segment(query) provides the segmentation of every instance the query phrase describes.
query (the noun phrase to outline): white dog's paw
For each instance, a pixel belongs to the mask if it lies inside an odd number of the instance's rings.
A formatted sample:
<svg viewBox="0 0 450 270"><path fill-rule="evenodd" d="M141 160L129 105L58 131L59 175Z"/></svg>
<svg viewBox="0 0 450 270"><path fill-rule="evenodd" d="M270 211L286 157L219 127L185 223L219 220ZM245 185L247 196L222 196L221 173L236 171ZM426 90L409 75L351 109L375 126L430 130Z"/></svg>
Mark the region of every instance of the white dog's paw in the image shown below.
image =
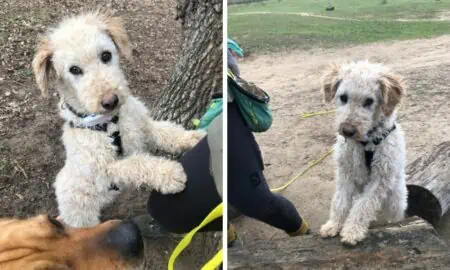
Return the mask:
<svg viewBox="0 0 450 270"><path fill-rule="evenodd" d="M346 245L350 245L353 246L365 239L367 234L367 230L365 230L357 226L344 226L340 234L341 238L341 242Z"/></svg>
<svg viewBox="0 0 450 270"><path fill-rule="evenodd" d="M187 131L185 136L184 136L182 140L181 149L183 152L188 150L192 148L196 145L198 144L198 142L206 136L206 132L202 130L193 130L191 131Z"/></svg>
<svg viewBox="0 0 450 270"><path fill-rule="evenodd" d="M181 192L185 189L185 185L187 178L186 174L182 166L179 162L173 161L169 161L170 165L168 166L171 168L166 168L162 174L163 178L159 185L154 188L163 194L172 194Z"/></svg>
<svg viewBox="0 0 450 270"><path fill-rule="evenodd" d="M330 220L325 223L325 224L321 226L320 233L321 237L323 238L334 237L338 235L340 231L341 227L340 225L333 221Z"/></svg>

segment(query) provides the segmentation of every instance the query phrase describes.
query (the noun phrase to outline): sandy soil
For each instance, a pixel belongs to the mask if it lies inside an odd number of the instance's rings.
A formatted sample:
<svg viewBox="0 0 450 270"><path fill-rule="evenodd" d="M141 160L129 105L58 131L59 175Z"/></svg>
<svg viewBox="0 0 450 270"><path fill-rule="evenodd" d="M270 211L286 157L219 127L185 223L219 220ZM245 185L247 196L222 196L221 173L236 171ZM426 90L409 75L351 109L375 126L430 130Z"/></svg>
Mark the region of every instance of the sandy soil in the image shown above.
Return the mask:
<svg viewBox="0 0 450 270"><path fill-rule="evenodd" d="M165 86L179 55L182 36L180 23L175 20L175 0L164 1L160 0L95 0L89 1L73 0L50 1L46 0L1 0L0 5L0 217L28 217L42 213L57 214L56 204L52 184L57 173L63 165L65 154L60 138L62 121L57 114L56 106L58 99L53 90L49 99L41 99L30 66L37 42L38 35L44 33L49 26L53 26L64 16L86 10L108 9L123 19L134 47L134 63L124 63L124 69L133 92L145 101L149 107L158 96L158 92ZM121 198L103 212L103 219L118 218L122 219L146 213L146 204L149 192L143 188L122 193ZM218 249L214 246L220 241L210 236L198 237L181 258L177 269L193 269L204 263ZM147 259L152 269L164 269L171 252L180 239L169 239L157 240L147 239L146 243Z"/></svg>
<svg viewBox="0 0 450 270"><path fill-rule="evenodd" d="M255 82L271 95L274 114L274 122L272 128L267 132L256 136L261 147L266 165L265 174L271 187L280 186L306 167L310 161L318 158L328 151L335 141L334 122L334 114L304 119L300 118L303 113L327 110L333 107L324 105L320 90L320 79L322 72L330 62L367 59L384 63L407 79L409 87L409 94L398 115L398 121L402 126L406 134L407 150L407 160L411 161L429 150L434 146L448 139L450 133L449 114L450 85L447 80L450 69L450 36L443 36L435 39L380 43L336 49L301 51L293 51L285 53L251 57L240 62L242 77ZM303 217L308 220L313 231L317 232L321 225L328 217L328 211L334 188L334 161L329 157L281 193L294 202ZM249 218L239 218L236 222L239 233L243 243L261 240L279 239L287 237L283 232ZM440 231L450 240L449 219L441 221Z"/></svg>

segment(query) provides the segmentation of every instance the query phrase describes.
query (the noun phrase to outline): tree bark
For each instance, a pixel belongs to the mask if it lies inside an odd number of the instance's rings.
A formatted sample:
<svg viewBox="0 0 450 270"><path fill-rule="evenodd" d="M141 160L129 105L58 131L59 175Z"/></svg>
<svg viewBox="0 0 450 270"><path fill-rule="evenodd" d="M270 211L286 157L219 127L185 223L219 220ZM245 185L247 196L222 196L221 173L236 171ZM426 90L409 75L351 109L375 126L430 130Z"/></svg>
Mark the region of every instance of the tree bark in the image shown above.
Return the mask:
<svg viewBox="0 0 450 270"><path fill-rule="evenodd" d="M174 71L166 87L157 101L152 112L155 119L160 120L170 120L184 125L185 126L190 126L193 118L198 118L204 113L213 93L218 93L222 91L222 0L177 0L177 18L181 23L183 31L183 42L181 56L177 63Z"/></svg>
<svg viewBox="0 0 450 270"><path fill-rule="evenodd" d="M319 235L314 235L285 239L274 241L256 242L244 247L237 247L228 249L228 269L347 269L448 269L450 262L448 247L444 241L438 237L432 226L420 219L416 218L395 224L390 224L371 229L367 239L360 244L353 248L344 247L341 243L339 237L328 239L321 239Z"/></svg>
<svg viewBox="0 0 450 270"><path fill-rule="evenodd" d="M408 190L408 209L407 213L410 217L416 215L426 220L435 226L444 214L449 210L450 204L450 170L448 166L450 159L450 142L443 142L437 146L429 153L425 154L408 165L407 170L408 180L407 178Z"/></svg>

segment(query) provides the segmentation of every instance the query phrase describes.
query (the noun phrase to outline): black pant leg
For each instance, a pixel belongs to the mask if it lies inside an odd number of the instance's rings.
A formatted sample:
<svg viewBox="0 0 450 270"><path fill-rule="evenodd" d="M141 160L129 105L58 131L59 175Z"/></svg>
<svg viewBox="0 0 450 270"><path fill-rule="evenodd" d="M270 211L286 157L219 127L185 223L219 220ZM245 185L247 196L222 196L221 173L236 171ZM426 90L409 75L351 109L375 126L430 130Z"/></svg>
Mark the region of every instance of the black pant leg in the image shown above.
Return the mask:
<svg viewBox="0 0 450 270"><path fill-rule="evenodd" d="M210 154L207 139L204 138L192 149L184 154L179 161L182 165L187 175L186 189L180 193L176 194L168 194L164 195L156 191L151 193L148 203L148 211L157 222L165 229L174 233L184 233L188 232L200 224L203 220L217 205L221 203L221 199L218 193L213 179L210 172ZM214 221L202 229L202 231L222 231L222 218L219 218Z"/></svg>
<svg viewBox="0 0 450 270"><path fill-rule="evenodd" d="M261 221L290 233L296 231L300 228L302 221L294 205L287 199L270 191L263 173L263 166L261 154L259 148L253 135L245 124L235 104L233 103L228 106L228 198L230 204L243 214Z"/></svg>

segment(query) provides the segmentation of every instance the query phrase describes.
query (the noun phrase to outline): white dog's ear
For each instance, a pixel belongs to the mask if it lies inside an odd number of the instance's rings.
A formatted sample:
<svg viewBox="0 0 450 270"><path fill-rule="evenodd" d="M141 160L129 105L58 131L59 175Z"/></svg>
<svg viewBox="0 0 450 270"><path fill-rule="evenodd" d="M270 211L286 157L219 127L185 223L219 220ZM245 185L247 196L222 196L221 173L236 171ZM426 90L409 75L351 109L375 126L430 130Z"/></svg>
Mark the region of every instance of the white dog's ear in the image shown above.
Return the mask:
<svg viewBox="0 0 450 270"><path fill-rule="evenodd" d="M406 95L406 89L405 82L403 78L394 74L384 73L380 75L379 83L381 88L381 92L382 100L381 108L385 115L388 116L392 114L396 107L400 102L402 98Z"/></svg>
<svg viewBox="0 0 450 270"><path fill-rule="evenodd" d="M324 95L324 99L326 103L330 103L334 98L336 94L337 90L338 87L341 81L341 80L338 75L339 75L339 71L340 67L338 64L331 64L328 68L323 77L322 78L322 90Z"/></svg>
<svg viewBox="0 0 450 270"><path fill-rule="evenodd" d="M51 73L54 69L51 60L52 54L53 52L48 38L43 38L40 43L36 54L33 60L32 65L36 81L41 92L42 96L47 96L48 92L49 82Z"/></svg>
<svg viewBox="0 0 450 270"><path fill-rule="evenodd" d="M132 61L132 46L130 42L122 20L118 17L106 16L104 18L104 23L107 25L105 30L111 38L115 44L120 54L124 56L128 61Z"/></svg>

